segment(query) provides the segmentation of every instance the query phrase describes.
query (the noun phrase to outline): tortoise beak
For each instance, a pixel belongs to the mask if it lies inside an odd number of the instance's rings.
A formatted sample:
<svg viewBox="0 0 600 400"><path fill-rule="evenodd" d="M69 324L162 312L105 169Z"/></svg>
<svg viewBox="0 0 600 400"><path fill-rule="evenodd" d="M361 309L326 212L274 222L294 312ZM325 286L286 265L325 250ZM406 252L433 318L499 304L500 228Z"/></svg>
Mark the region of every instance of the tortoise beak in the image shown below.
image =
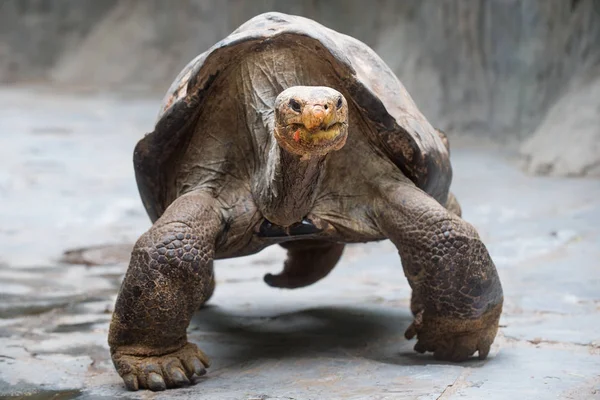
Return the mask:
<svg viewBox="0 0 600 400"><path fill-rule="evenodd" d="M318 128L323 126L327 127L331 125L331 121L333 117L332 111L330 106L324 105L306 105L303 110L302 115L302 121L304 126L309 130L314 130Z"/></svg>

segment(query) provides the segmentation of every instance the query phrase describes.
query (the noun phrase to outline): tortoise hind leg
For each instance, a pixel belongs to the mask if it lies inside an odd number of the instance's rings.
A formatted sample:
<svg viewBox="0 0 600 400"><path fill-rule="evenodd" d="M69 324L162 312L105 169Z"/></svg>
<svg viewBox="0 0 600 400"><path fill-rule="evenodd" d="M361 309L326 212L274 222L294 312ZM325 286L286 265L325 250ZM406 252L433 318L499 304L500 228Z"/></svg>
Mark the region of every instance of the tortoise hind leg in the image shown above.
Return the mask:
<svg viewBox="0 0 600 400"><path fill-rule="evenodd" d="M284 264L283 271L276 275L266 274L264 278L265 282L270 286L275 287L293 289L307 286L314 283L328 275L340 259L344 248L344 244L324 241L312 240L300 240L283 243L280 245L288 250L288 257Z"/></svg>

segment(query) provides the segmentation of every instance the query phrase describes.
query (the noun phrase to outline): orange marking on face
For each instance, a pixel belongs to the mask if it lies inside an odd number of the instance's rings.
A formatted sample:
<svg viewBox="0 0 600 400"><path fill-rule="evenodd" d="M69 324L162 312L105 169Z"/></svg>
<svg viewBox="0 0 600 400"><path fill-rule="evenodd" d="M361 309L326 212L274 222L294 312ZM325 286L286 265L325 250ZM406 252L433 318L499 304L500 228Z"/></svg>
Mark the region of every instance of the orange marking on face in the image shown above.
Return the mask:
<svg viewBox="0 0 600 400"><path fill-rule="evenodd" d="M295 132L293 137L294 141L299 142L300 140L300 130L298 130Z"/></svg>

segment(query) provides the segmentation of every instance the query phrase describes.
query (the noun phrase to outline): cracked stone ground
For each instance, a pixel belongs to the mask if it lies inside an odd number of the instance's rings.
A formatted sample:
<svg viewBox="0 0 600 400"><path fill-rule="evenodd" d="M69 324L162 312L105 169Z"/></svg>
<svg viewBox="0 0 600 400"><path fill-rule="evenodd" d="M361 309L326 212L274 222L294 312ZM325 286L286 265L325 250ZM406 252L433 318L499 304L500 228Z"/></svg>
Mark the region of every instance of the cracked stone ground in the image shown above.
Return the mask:
<svg viewBox="0 0 600 400"><path fill-rule="evenodd" d="M536 178L522 174L507 152L483 148L455 148L452 155L455 172L454 191L462 203L466 218L478 228L498 267L505 290L505 306L499 333L488 360L456 364L436 362L430 355L417 355L402 334L411 321L408 305L410 293L394 247L388 242L348 246L340 264L328 278L310 287L293 291L274 290L262 283L263 273L280 271L284 250L272 247L255 256L217 262L217 291L208 308L197 313L190 327L190 339L199 344L214 360L208 374L192 387L155 395L126 392L110 361L106 339L110 315L127 262L129 247L149 225L136 190L131 162L133 146L143 133L151 130L160 99L138 100L113 96L54 95L49 91L6 88L0 90L0 299L0 397L14 399L37 393L39 398L117 398L286 399L577 399L600 398L600 180ZM102 246L84 251L64 251L91 246Z"/></svg>

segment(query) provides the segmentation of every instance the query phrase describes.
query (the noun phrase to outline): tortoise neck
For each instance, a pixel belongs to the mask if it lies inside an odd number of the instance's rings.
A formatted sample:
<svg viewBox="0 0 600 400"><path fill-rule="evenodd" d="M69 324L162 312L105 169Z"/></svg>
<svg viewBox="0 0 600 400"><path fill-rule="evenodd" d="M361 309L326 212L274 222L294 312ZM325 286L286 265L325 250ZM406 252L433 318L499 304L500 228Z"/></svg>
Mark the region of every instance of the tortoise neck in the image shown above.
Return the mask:
<svg viewBox="0 0 600 400"><path fill-rule="evenodd" d="M283 149L273 139L267 159L266 174L261 199L259 206L265 218L276 225L287 226L300 221L310 212L313 207L326 156L314 156L306 160Z"/></svg>

